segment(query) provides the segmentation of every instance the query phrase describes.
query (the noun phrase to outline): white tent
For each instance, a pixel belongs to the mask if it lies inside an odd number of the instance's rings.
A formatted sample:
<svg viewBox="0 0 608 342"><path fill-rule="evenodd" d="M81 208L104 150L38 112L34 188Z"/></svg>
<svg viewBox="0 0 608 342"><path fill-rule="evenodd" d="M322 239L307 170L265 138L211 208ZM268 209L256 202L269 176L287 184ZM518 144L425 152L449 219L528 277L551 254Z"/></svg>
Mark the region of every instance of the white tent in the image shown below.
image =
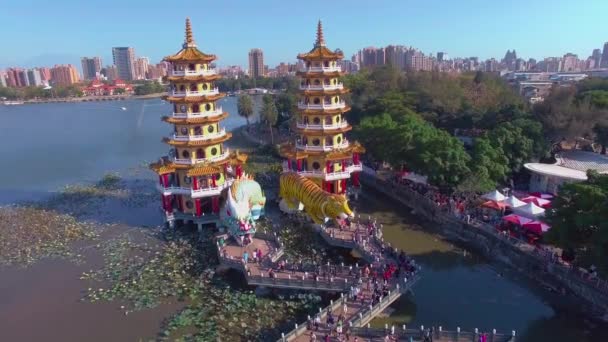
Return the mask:
<svg viewBox="0 0 608 342"><path fill-rule="evenodd" d="M514 196L510 196L506 198L503 203L509 207L512 208L517 208L526 205L526 203L520 200Z"/></svg>
<svg viewBox="0 0 608 342"><path fill-rule="evenodd" d="M496 190L493 191L482 196L482 198L493 201L498 202L505 200L505 196L503 194Z"/></svg>
<svg viewBox="0 0 608 342"><path fill-rule="evenodd" d="M540 216L544 216L545 211L546 210L538 206L533 203L529 203L525 205L518 207L514 209L514 212L522 216L533 218Z"/></svg>

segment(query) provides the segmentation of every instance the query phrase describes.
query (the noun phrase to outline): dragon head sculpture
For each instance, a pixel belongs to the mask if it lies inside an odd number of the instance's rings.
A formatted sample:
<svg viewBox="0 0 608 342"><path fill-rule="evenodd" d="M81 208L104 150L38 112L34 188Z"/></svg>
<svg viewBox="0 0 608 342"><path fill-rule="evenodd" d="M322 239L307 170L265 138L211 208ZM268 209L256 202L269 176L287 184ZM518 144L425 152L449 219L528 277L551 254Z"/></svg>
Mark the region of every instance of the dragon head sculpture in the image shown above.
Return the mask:
<svg viewBox="0 0 608 342"><path fill-rule="evenodd" d="M224 206L220 211L221 224L228 228L232 235L242 235L255 233L255 221L259 219L264 212L264 207L266 200L261 189L261 186L248 175L245 175L235 180L226 193L226 201Z"/></svg>

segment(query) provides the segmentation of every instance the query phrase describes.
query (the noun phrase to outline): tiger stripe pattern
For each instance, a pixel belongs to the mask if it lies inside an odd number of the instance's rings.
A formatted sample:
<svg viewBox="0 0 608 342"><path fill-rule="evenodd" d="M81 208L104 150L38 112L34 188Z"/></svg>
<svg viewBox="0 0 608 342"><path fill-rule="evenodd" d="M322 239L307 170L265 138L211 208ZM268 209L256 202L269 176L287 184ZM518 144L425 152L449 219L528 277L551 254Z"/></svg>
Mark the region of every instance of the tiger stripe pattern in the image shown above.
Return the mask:
<svg viewBox="0 0 608 342"><path fill-rule="evenodd" d="M285 202L289 208L297 208L301 202L304 206L304 210L316 224L323 224L326 218L337 220L343 219L353 214L348 205L346 196L338 194L332 194L323 190L313 181L294 172L285 172L280 177L280 196Z"/></svg>

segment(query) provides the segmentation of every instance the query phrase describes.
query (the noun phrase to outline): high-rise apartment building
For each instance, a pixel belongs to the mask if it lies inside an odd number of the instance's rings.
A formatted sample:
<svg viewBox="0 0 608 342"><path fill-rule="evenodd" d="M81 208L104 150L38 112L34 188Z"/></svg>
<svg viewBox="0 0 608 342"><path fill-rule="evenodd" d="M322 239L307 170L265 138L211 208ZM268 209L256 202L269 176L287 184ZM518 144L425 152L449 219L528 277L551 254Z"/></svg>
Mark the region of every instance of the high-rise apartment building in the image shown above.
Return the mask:
<svg viewBox="0 0 608 342"><path fill-rule="evenodd" d="M406 55L409 50L407 47L399 45L395 46L393 45L389 45L384 49L385 59L385 64L390 65L401 70L405 70L405 65Z"/></svg>
<svg viewBox="0 0 608 342"><path fill-rule="evenodd" d="M149 58L147 57L140 57L135 60L134 66L135 64L135 79L139 80L146 79L150 64Z"/></svg>
<svg viewBox="0 0 608 342"><path fill-rule="evenodd" d="M91 57L93 58L86 57L82 57L81 60L83 75L83 79L90 80L97 79L101 70L102 66L102 61L100 57Z"/></svg>
<svg viewBox="0 0 608 342"><path fill-rule="evenodd" d="M50 82L51 78L50 68L48 67L41 67L39 68L38 68L40 72L42 81L48 84Z"/></svg>
<svg viewBox="0 0 608 342"><path fill-rule="evenodd" d="M7 78L6 77L8 87L14 87L16 88L29 86L29 81L26 70L19 68L10 68L6 70Z"/></svg>
<svg viewBox="0 0 608 342"><path fill-rule="evenodd" d="M160 64L153 65L149 65L148 67L148 71L146 77L148 79L152 80L156 80L162 78L162 77L167 75L166 69L162 63L158 63Z"/></svg>
<svg viewBox="0 0 608 342"><path fill-rule="evenodd" d="M443 62L449 59L448 54L445 52L437 52L436 57L437 61L439 62Z"/></svg>
<svg viewBox="0 0 608 342"><path fill-rule="evenodd" d="M559 71L566 72L571 72L580 71L579 66L579 60L577 54L568 53L563 56L561 66L561 70Z"/></svg>
<svg viewBox="0 0 608 342"><path fill-rule="evenodd" d="M599 68L601 64L602 58L602 53L600 49L594 49L590 58L593 62L593 68Z"/></svg>
<svg viewBox="0 0 608 342"><path fill-rule="evenodd" d="M355 62L348 60L344 59L343 61L342 59L341 66L342 72L349 74L350 73L355 73L359 71L359 64Z"/></svg>
<svg viewBox="0 0 608 342"><path fill-rule="evenodd" d="M30 86L39 86L43 85L42 77L38 68L34 68L27 71L28 81Z"/></svg>
<svg viewBox="0 0 608 342"><path fill-rule="evenodd" d="M263 52L260 48L255 48L250 50L249 55L249 77L256 78L265 76L265 70L264 63Z"/></svg>
<svg viewBox="0 0 608 342"><path fill-rule="evenodd" d="M600 64L600 67L604 68L608 68L608 42L606 42L603 47L602 56Z"/></svg>
<svg viewBox="0 0 608 342"><path fill-rule="evenodd" d="M118 78L125 80L135 80L135 53L134 48L130 47L112 47L113 63L117 69L118 74Z"/></svg>
<svg viewBox="0 0 608 342"><path fill-rule="evenodd" d="M433 61L431 57L426 56L420 51L413 50L408 52L406 55L406 69L412 71L431 71L433 68Z"/></svg>
<svg viewBox="0 0 608 342"><path fill-rule="evenodd" d="M77 69L73 65L70 64L66 65L55 65L51 70L51 80L54 85L58 85L65 86L73 84L78 82L79 78Z"/></svg>
<svg viewBox="0 0 608 342"><path fill-rule="evenodd" d="M7 87L7 75L5 71L0 70L0 87Z"/></svg>
<svg viewBox="0 0 608 342"><path fill-rule="evenodd" d="M109 65L105 67L105 76L107 79L107 80L111 81L119 79L118 71L116 66L114 65Z"/></svg>

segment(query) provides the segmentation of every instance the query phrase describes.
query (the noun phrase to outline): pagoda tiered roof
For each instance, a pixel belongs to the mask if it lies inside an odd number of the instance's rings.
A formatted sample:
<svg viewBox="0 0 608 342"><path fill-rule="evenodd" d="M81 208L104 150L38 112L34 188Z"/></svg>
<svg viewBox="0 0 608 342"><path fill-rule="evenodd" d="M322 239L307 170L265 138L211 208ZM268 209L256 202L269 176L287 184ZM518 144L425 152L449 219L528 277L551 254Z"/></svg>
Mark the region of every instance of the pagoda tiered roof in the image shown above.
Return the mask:
<svg viewBox="0 0 608 342"><path fill-rule="evenodd" d="M321 21L318 21L317 36L316 42L313 49L307 53L298 54L297 58L303 60L341 60L344 56L342 52L336 52L332 51L326 47L323 35L322 26Z"/></svg>
<svg viewBox="0 0 608 342"><path fill-rule="evenodd" d="M162 78L166 81L177 82L191 81L192 82L199 81L203 82L214 81L222 78L221 75L217 74L211 74L209 75L197 75L175 76L166 76Z"/></svg>
<svg viewBox="0 0 608 342"><path fill-rule="evenodd" d="M352 130L352 126L350 125L346 125L346 126L338 128L300 128L296 126L295 130L300 133L315 133L328 134L332 134L345 133Z"/></svg>
<svg viewBox="0 0 608 342"><path fill-rule="evenodd" d="M171 116L163 116L161 119L162 121L173 124L180 124L184 125L193 124L202 124L213 123L218 122L228 117L229 114L227 112L223 112L221 115L209 116L205 116L186 118L179 118Z"/></svg>
<svg viewBox="0 0 608 342"><path fill-rule="evenodd" d="M306 71L298 70L297 72L296 70L296 75L303 78L307 78L326 77L339 77L345 74L344 72L340 71Z"/></svg>
<svg viewBox="0 0 608 342"><path fill-rule="evenodd" d="M334 95L337 95L346 94L350 92L349 90L344 88L340 89L336 88L337 89L329 89L309 90L301 90L299 94L311 96Z"/></svg>
<svg viewBox="0 0 608 342"><path fill-rule="evenodd" d="M224 93L219 93L214 95L192 96L182 96L184 97L176 96L172 96L168 95L163 97L164 100L169 102L176 103L194 103L209 102L213 102L218 100L226 96Z"/></svg>
<svg viewBox="0 0 608 342"><path fill-rule="evenodd" d="M289 159L295 159L295 160L308 158L309 156L313 156L324 155L325 160L337 160L351 158L353 153L365 153L365 149L359 142L355 141L347 147L343 148L336 148L330 152L322 151L303 151L296 148L294 144L290 142L282 144L279 148L280 155Z"/></svg>
<svg viewBox="0 0 608 342"><path fill-rule="evenodd" d="M221 143L227 141L232 137L232 133L228 132L226 134L220 137L212 139L198 140L193 140L183 141L165 137L162 141L172 146L181 147L193 147L208 146Z"/></svg>
<svg viewBox="0 0 608 342"><path fill-rule="evenodd" d="M245 164L248 158L248 155L243 153L239 153L239 151L229 153L231 154L225 159L195 164L178 164L173 162L167 157L163 157L157 162L150 164L150 168L159 175L173 173L178 170L188 170L187 175L190 176L199 176L217 173L221 171L222 167L227 164L235 166Z"/></svg>
<svg viewBox="0 0 608 342"><path fill-rule="evenodd" d="M169 62L200 62L207 63L211 62L216 59L216 56L211 54L206 54L199 50L197 48L193 38L190 21L188 17L186 20L186 36L185 41L181 50L175 54L170 56L165 57L163 60Z"/></svg>
<svg viewBox="0 0 608 342"><path fill-rule="evenodd" d="M346 105L342 108L324 109L299 109L299 112L303 114L325 115L332 115L339 114L347 112L351 110L351 106Z"/></svg>

